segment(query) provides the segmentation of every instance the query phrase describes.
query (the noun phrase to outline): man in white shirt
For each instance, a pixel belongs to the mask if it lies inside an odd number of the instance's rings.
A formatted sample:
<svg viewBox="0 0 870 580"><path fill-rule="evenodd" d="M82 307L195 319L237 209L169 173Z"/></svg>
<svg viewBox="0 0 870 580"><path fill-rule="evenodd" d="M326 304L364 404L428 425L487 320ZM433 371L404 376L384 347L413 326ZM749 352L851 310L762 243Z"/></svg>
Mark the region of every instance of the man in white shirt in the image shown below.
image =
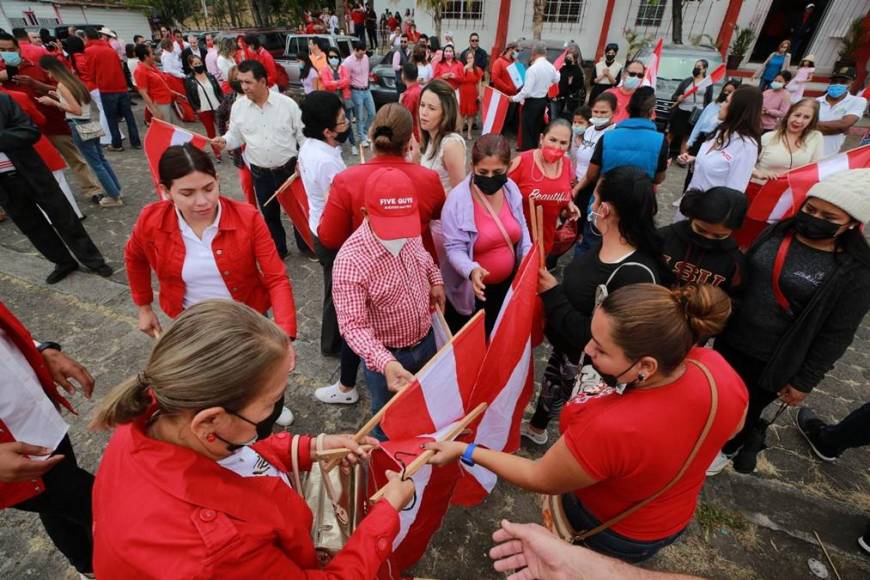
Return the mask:
<svg viewBox="0 0 870 580"><path fill-rule="evenodd" d="M548 103L547 93L553 84L558 84L560 77L559 73L555 68L546 58L546 44L539 42L534 44L531 55L531 64L527 70L523 86L517 94L511 97L511 101L523 104L522 113L522 125L521 140L518 147L519 152L536 148L539 142L539 138L544 126L544 116Z"/></svg>
<svg viewBox="0 0 870 580"><path fill-rule="evenodd" d="M180 48L179 44L168 38L161 41L160 45L162 50L160 57L162 71L175 77L183 79L185 76L182 65L181 56L182 49Z"/></svg>
<svg viewBox="0 0 870 580"><path fill-rule="evenodd" d="M867 107L867 100L860 96L850 95L849 86L855 79L855 69L851 67L842 67L831 75L830 82L825 95L817 98L820 107L818 128L824 136L823 158L838 153L846 139L846 135L850 128L860 119Z"/></svg>
<svg viewBox="0 0 870 580"><path fill-rule="evenodd" d="M238 65L236 79L242 86L246 99L236 99L231 110L228 131L224 136L212 139L211 143L218 148L236 149L246 144L244 156L250 167L258 202L279 254L283 259L288 253L285 231L281 223L280 206L276 200L269 201L277 189L295 172L298 149L304 138L300 109L294 100L284 95L269 90L266 69L258 61L246 60ZM302 237L295 231L297 247L302 252L311 256Z"/></svg>

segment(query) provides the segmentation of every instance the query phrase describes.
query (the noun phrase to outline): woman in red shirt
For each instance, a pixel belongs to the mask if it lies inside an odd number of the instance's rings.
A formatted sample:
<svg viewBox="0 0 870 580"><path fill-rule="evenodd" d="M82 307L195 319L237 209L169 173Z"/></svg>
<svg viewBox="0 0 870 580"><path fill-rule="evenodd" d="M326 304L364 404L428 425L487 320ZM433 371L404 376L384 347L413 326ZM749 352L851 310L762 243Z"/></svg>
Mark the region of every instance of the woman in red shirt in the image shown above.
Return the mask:
<svg viewBox="0 0 870 580"><path fill-rule="evenodd" d="M441 59L438 63L434 65L433 76L434 79L441 79L449 83L455 91L459 89L464 73L463 65L455 57L455 50L453 44L448 44L444 46Z"/></svg>
<svg viewBox="0 0 870 580"><path fill-rule="evenodd" d="M539 148L526 151L515 157L511 165L509 176L519 187L523 197L523 206L527 223L531 232L531 219L528 198L534 199L536 206L543 207L543 230L541 234L545 252L548 256L553 247L557 226L567 221L579 219L580 213L572 200L572 169L570 159L565 156L571 145L572 133L571 123L563 119L555 119L547 126L541 136ZM555 260L548 259L548 266L552 267Z"/></svg>
<svg viewBox="0 0 870 580"><path fill-rule="evenodd" d="M256 440L263 429L271 434L270 412L284 392L295 358L287 334L251 308L231 301L208 300L186 310L156 343L144 371L114 389L100 404L92 426L115 430L101 460L93 492L94 528L94 572L100 578L314 578L374 578L389 554L400 527L398 514L413 494L413 482L388 474L385 498L371 508L345 546L322 568L311 539L312 512L292 483L294 455L301 471L310 468L315 449L348 448L347 463L366 455L350 435L332 435L315 438L280 433Z"/></svg>
<svg viewBox="0 0 870 580"><path fill-rule="evenodd" d="M678 537L692 519L707 468L720 446L742 427L748 398L742 379L715 350L694 346L702 339L720 333L731 311L730 299L720 289L707 285L669 289L651 284L635 284L618 289L605 299L592 317L591 338L585 349L601 379L580 381L578 394L563 408L561 419L562 437L537 461L458 442L427 444L427 448L438 450L431 463L440 465L461 457L472 465L476 463L525 490L561 496L548 502L554 511L562 509L572 530L592 530L605 522L608 527L581 541L589 548L633 563L645 560ZM624 513L642 502L646 504L630 514Z"/></svg>

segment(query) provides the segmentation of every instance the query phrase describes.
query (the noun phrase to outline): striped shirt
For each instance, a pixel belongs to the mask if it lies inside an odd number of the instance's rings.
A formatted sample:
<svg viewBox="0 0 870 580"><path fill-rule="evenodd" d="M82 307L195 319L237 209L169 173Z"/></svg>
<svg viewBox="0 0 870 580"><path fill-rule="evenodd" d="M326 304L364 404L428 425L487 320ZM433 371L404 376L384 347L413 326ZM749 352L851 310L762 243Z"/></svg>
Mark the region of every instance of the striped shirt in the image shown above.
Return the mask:
<svg viewBox="0 0 870 580"><path fill-rule="evenodd" d="M441 274L419 237L409 239L397 257L393 256L374 236L366 220L351 235L339 251L333 266L333 299L342 336L353 351L359 355L370 370L382 373L387 363L396 359L388 349L408 347L421 341L431 329L430 292L432 286L443 284Z"/></svg>

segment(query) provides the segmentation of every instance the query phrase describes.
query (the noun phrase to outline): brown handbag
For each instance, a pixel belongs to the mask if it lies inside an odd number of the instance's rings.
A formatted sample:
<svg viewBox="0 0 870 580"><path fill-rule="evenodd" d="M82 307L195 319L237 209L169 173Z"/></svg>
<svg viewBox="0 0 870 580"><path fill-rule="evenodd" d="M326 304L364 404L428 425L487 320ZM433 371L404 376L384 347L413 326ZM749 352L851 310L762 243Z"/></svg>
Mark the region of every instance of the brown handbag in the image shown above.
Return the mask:
<svg viewBox="0 0 870 580"><path fill-rule="evenodd" d="M552 532L565 541L572 543L579 542L606 530L649 504L673 487L683 476L696 456L707 437L713 425L718 407L718 392L716 381L705 364L693 359L686 359L686 362L693 364L701 370L706 377L711 393L711 404L706 422L693 448L682 466L669 483L653 494L591 530L578 531L573 528L565 512L560 495L543 495L541 499L543 523Z"/></svg>

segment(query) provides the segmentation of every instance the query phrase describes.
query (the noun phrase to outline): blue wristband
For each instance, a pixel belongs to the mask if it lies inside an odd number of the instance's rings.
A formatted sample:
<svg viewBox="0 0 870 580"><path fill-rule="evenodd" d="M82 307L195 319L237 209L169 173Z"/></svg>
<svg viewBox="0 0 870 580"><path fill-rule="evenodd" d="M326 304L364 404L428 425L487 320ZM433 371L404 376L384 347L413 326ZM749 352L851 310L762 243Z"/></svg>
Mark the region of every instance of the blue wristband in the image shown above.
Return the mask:
<svg viewBox="0 0 870 580"><path fill-rule="evenodd" d="M477 443L473 443L468 445L465 451L460 458L461 462L466 465L472 467L476 465L475 461L472 459L473 453L477 446Z"/></svg>

